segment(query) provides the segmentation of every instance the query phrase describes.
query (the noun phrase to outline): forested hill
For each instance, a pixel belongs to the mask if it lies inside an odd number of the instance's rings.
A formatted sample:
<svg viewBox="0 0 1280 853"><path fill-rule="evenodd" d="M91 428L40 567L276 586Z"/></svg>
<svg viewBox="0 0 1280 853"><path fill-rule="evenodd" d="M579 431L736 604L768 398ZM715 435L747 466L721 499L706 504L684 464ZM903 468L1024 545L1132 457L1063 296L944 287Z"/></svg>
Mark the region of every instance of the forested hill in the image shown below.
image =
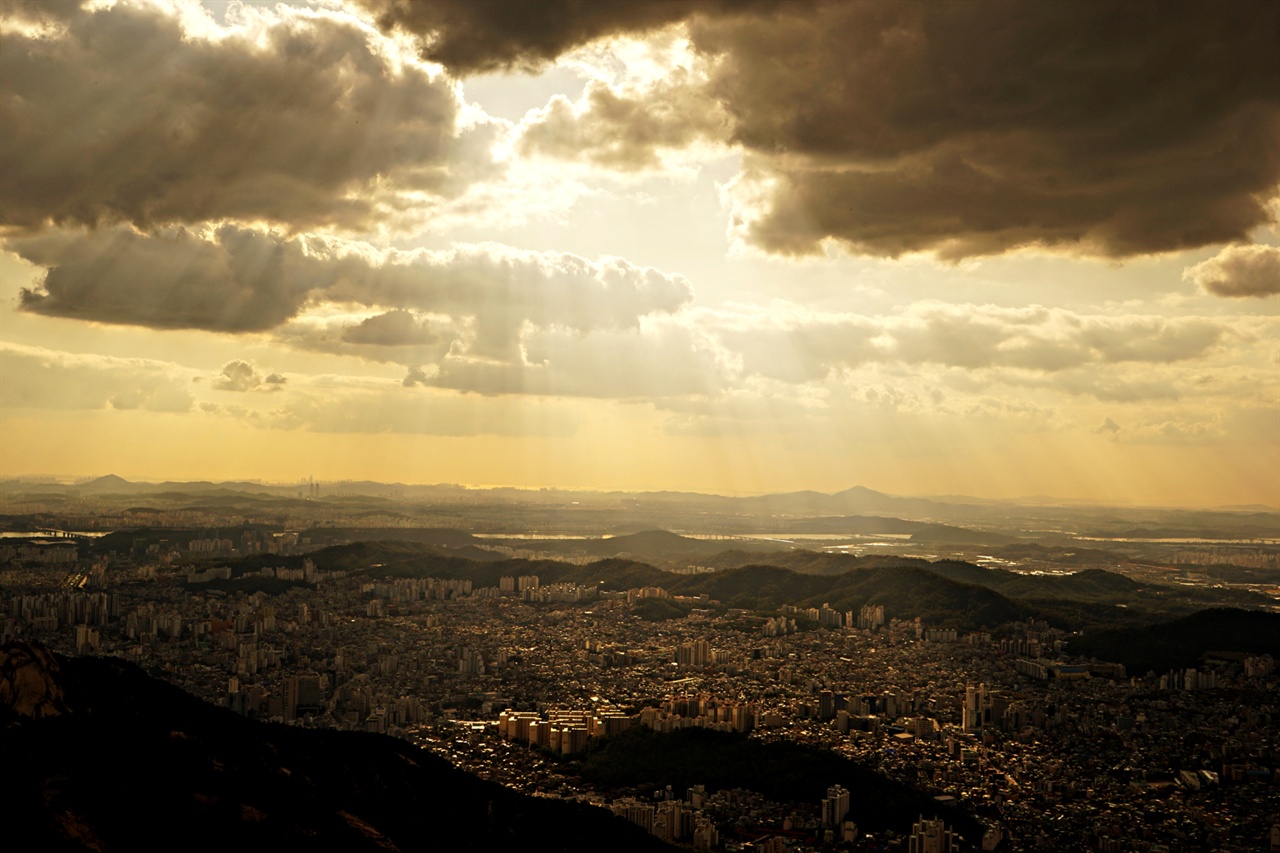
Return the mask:
<svg viewBox="0 0 1280 853"><path fill-rule="evenodd" d="M1069 647L1069 652L1124 664L1132 675L1140 675L1150 671L1160 672L1197 666L1202 656L1210 652L1239 652L1270 655L1280 659L1280 614L1267 612L1224 608L1205 610L1180 619L1143 627L1100 632L1072 640Z"/></svg>

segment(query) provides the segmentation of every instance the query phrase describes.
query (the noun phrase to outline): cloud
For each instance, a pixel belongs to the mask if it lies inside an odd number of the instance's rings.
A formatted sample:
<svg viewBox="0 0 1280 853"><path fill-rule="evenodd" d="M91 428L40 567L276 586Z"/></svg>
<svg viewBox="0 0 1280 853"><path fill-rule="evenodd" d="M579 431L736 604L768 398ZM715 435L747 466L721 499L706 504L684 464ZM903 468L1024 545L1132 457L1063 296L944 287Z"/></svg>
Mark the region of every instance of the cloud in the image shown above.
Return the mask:
<svg viewBox="0 0 1280 853"><path fill-rule="evenodd" d="M413 387L428 384L428 378L426 374L420 366L410 366L408 371L402 382L403 387Z"/></svg>
<svg viewBox="0 0 1280 853"><path fill-rule="evenodd" d="M342 340L351 343L381 346L431 345L440 339L429 328L427 323L410 311L396 310L366 318L357 324L346 326L342 333Z"/></svg>
<svg viewBox="0 0 1280 853"><path fill-rule="evenodd" d="M1229 332L1229 327L1218 321L1196 317L1174 318L1152 317L1095 317L1083 322L1080 331L1080 340L1087 345L1105 362L1120 362L1171 363L1200 357L1220 343Z"/></svg>
<svg viewBox="0 0 1280 853"><path fill-rule="evenodd" d="M421 37L422 56L461 74L499 70L514 67L532 71L578 45L606 37L655 29L680 21L694 13L706 15L738 12L753 8L767 9L778 4L756 0L551 0L541 0L535 3L514 3L503 0L434 0L428 4L411 0L357 0L376 15L382 27L401 29Z"/></svg>
<svg viewBox="0 0 1280 853"><path fill-rule="evenodd" d="M11 239L8 245L16 254L48 271L39 287L21 291L21 308L29 312L89 321L167 329L185 328L237 333L271 329L295 315L315 284L308 276L312 265L296 243L285 242L268 233L226 225L201 234L179 228L143 235L126 228L109 228L91 231L53 231L36 236Z"/></svg>
<svg viewBox="0 0 1280 853"><path fill-rule="evenodd" d="M241 360L233 360L225 365L219 375L213 378L212 387L217 390L238 392L255 391L280 391L287 382L286 377L276 373L263 374L251 363Z"/></svg>
<svg viewBox="0 0 1280 853"><path fill-rule="evenodd" d="M872 317L837 316L817 316L774 324L757 318L744 322L733 322L718 336L728 350L740 357L742 373L792 383L801 383L821 380L839 367L854 367L884 359L886 354L879 338L884 333L884 326Z"/></svg>
<svg viewBox="0 0 1280 853"><path fill-rule="evenodd" d="M189 390L191 375L174 364L152 360L76 354L0 341L0 409L91 409L144 410L156 412L187 412L195 402Z"/></svg>
<svg viewBox="0 0 1280 853"><path fill-rule="evenodd" d="M1170 380L1101 376L1095 371L1076 371L1039 380L1016 379L1008 376L1002 377L1006 384L1013 386L1035 387L1057 391L1079 396L1087 396L1103 402L1132 404L1137 403L1172 402L1179 400L1183 395L1175 383Z"/></svg>
<svg viewBox="0 0 1280 853"><path fill-rule="evenodd" d="M438 362L454 348L464 349L475 324L471 318L463 317L454 318L439 314L424 316L412 311L390 311L354 319L347 312L341 312L335 315L309 312L272 331L275 342L297 349L342 356L351 356L371 362L396 364L407 366Z"/></svg>
<svg viewBox="0 0 1280 853"><path fill-rule="evenodd" d="M661 153L684 149L700 141L726 141L731 127L726 113L689 72L681 68L665 79L638 93L616 89L600 81L591 81L578 104L562 96L555 96L546 107L527 116L518 145L520 153L571 161L584 159L596 165L628 172L662 166Z"/></svg>
<svg viewBox="0 0 1280 853"><path fill-rule="evenodd" d="M602 329L583 334L564 328L530 329L522 336L520 357L504 360L446 357L427 381L434 386L485 394L588 397L623 399L655 398L676 395L715 395L725 390L732 377L720 359L721 351L712 339L682 322L656 318L633 329Z"/></svg>
<svg viewBox="0 0 1280 853"><path fill-rule="evenodd" d="M1227 246L1213 257L1187 268L1183 274L1184 280L1192 281L1207 293L1218 296L1237 298L1249 297L1264 298L1280 293L1280 248L1268 245Z"/></svg>
<svg viewBox="0 0 1280 853"><path fill-rule="evenodd" d="M894 257L923 250L954 259L1036 246L1109 258L1173 251L1241 239L1273 218L1267 207L1280 182L1280 93L1274 81L1274 34L1280 26L1280 7L1270 2L1169 5L1148 0L1119 3L736 3L632 2L511 4L498 2L412 3L401 0L365 0L385 24L422 36L424 54L460 72L538 65L588 41L682 22L710 77L695 95L664 86L624 96L598 85L580 106L555 100L526 135L525 151L564 158L577 146L589 160L615 167L642 168L663 146L686 145L720 129L726 115L731 139L745 151L743 171L727 190L736 234L746 242L782 255L816 253L830 240L856 253Z"/></svg>
<svg viewBox="0 0 1280 853"><path fill-rule="evenodd" d="M592 84L580 103L557 98L520 129L519 153L632 172L662 166L674 152L711 142L741 147L743 170L724 190L737 238L773 253L806 255L833 243L853 252L894 257L923 250L953 259L1032 246L1119 258L1240 240L1272 219L1280 177L1280 105L1272 57L1280 10L1272 1L1169 6L1148 0L1114 3L695 2L691 0L549 0L545 2L360 0L383 27L417 35L423 55L458 74L540 65L590 41L675 25L690 41L697 62L637 89ZM290 229L399 227L494 204L486 179L502 173L489 153L499 127L462 108L452 80L406 55L400 43L340 9L236 6L225 31L180 5L55 4L56 14L24 2L5 6L11 24L0 37L0 200L0 224L24 228L128 222L140 228L232 220L286 224Z"/></svg>
<svg viewBox="0 0 1280 853"><path fill-rule="evenodd" d="M186 8L185 17L156 5L98 4L88 11L67 2L53 4L62 19L54 32L28 33L17 27L0 28L0 185L0 224L34 229L46 222L89 225L122 220L141 225L241 218L288 223L293 229L327 224L359 229L376 220L387 193L449 194L470 179L476 163L459 134L459 100L449 80L396 53L393 45L348 15L311 10L239 8L237 27L196 32L188 24L203 13ZM27 13L6 3L4 12L19 17Z"/></svg>
<svg viewBox="0 0 1280 853"><path fill-rule="evenodd" d="M1237 239L1269 219L1265 203L1280 181L1280 91L1274 85L1273 35L1280 24L1280 10L1272 3L1179 6L1175 14L1163 3L918 4L826 3L815 11L699 22L692 29L695 47L722 56L710 86L735 120L735 137L752 155L738 189L740 234L771 251L805 254L829 237L858 252L889 256L928 249L952 258L993 253L1035 244L1115 257L1174 250Z"/></svg>
<svg viewBox="0 0 1280 853"><path fill-rule="evenodd" d="M921 303L896 316L872 317L777 308L778 318L764 312L738 316L708 314L704 320L729 350L740 356L742 372L793 382L819 381L835 370L873 364L920 366L935 365L972 370L997 368L1049 375L1091 365L1125 362L1167 364L1201 358L1215 349L1232 331L1224 322L1195 318L1168 318L1149 316L1087 316L1041 306L1010 308L988 305Z"/></svg>
<svg viewBox="0 0 1280 853"><path fill-rule="evenodd" d="M1101 425L1092 431L1096 434L1108 434L1113 435L1121 430L1121 427L1117 424L1108 416Z"/></svg>
<svg viewBox="0 0 1280 853"><path fill-rule="evenodd" d="M692 405L691 400L734 401L739 408L747 397L787 395L819 402L816 391L846 394L873 375L914 388L929 397L931 377L939 370L961 371L970 394L994 384L1115 402L1178 400L1186 362L1199 363L1223 350L1222 343L1234 336L1246 341L1227 321L1130 315L1082 315L1061 309L923 303L898 314L877 317L817 312L787 302L753 308L695 309L644 317L636 327L577 331L561 327L527 326L518 337L518 351L498 357L480 357L455 348L435 358L403 362L414 366L404 384L441 387L490 395L590 397L660 401L664 407ZM889 403L897 392L882 384L876 398L859 398L868 405Z"/></svg>
<svg viewBox="0 0 1280 853"><path fill-rule="evenodd" d="M541 436L565 436L574 434L579 426L576 414L568 408L549 402L521 401L476 397L436 391L407 392L397 383L380 383L337 388L310 387L304 392L294 394L279 408L253 421L258 426L277 429L302 429L322 433L393 434L459 436L474 435Z"/></svg>
<svg viewBox="0 0 1280 853"><path fill-rule="evenodd" d="M1153 420L1125 433L1123 436L1117 435L1117 440L1132 444L1188 446L1216 444L1225 439L1229 434L1225 424L1219 419L1213 418L1202 421L1196 421L1174 416L1178 419L1160 420Z"/></svg>
<svg viewBox="0 0 1280 853"><path fill-rule="evenodd" d="M429 345L430 330L406 312L425 312L455 319L438 325L455 329L459 345L475 356L509 358L515 354L523 325L561 326L578 331L635 327L642 315L674 312L693 298L687 280L611 257L593 261L565 253L523 251L495 244L465 245L442 251L380 251L366 243L312 235L288 237L257 229L224 224L198 233L179 228L144 235L125 228L56 232L10 240L12 251L48 271L41 285L21 292L21 308L35 313L109 323L228 332L262 331L282 326L309 304L329 301L390 310L337 332L340 341L374 348L408 344Z"/></svg>

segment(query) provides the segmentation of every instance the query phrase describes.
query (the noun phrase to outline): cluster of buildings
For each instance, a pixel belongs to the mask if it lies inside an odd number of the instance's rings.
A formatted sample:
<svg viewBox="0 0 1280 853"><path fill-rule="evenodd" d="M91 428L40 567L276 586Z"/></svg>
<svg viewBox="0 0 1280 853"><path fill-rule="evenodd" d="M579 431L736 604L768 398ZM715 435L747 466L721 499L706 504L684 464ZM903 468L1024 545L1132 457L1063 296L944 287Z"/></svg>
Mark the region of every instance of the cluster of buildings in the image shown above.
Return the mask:
<svg viewBox="0 0 1280 853"><path fill-rule="evenodd" d="M0 588L4 636L30 636L68 653L115 654L143 664L190 691L244 715L306 726L381 732L415 740L473 771L527 792L596 802L674 843L706 850L956 850L955 823L930 819L884 831L857 820L859 791L833 785L821 801L783 809L743 791L597 792L551 756L579 753L590 740L642 725L662 732L694 726L816 745L845 755L976 815L991 831L986 839L966 838L969 847L984 849L1138 851L1253 850L1266 844L1276 815L1280 687L1271 658L1222 659L1171 674L1134 678L1116 666L1063 658L1063 633L1039 622L1015 623L960 637L876 606L840 614L828 607L759 615L700 601L687 617L650 623L632 612L646 599L667 597L661 588L611 592L595 587L541 584L533 574L503 578L495 588L456 578L391 578L303 569L269 570L281 592L243 592L218 571L120 566L97 573L90 585L66 584L63 571L8 571Z"/></svg>

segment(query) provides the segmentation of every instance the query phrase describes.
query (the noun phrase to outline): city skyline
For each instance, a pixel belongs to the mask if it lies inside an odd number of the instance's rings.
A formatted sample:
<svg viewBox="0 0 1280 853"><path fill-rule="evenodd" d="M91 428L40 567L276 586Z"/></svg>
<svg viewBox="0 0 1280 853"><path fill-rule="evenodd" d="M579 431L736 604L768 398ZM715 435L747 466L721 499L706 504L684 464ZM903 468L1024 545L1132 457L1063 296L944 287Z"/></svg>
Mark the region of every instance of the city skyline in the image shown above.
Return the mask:
<svg viewBox="0 0 1280 853"><path fill-rule="evenodd" d="M555 4L225 3L7 4L0 13L0 477L117 474L131 480L339 480L748 494L864 487L899 495L1051 496L1116 504L1280 506L1280 92L1269 40L1280 23L1276 4L844 4L605 3L559 15Z"/></svg>

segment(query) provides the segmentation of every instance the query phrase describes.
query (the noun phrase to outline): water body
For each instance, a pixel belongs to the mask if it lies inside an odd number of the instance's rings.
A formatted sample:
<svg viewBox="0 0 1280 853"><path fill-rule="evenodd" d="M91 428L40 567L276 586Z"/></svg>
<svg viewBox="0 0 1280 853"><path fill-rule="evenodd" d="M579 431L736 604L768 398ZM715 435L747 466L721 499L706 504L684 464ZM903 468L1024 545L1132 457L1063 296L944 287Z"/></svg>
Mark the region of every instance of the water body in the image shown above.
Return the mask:
<svg viewBox="0 0 1280 853"><path fill-rule="evenodd" d="M1280 538L1264 538L1222 539L1197 537L1187 538L1156 538L1124 537L1098 537L1076 536L1076 540L1098 542L1123 542L1169 544L1239 545L1273 545L1280 544Z"/></svg>

